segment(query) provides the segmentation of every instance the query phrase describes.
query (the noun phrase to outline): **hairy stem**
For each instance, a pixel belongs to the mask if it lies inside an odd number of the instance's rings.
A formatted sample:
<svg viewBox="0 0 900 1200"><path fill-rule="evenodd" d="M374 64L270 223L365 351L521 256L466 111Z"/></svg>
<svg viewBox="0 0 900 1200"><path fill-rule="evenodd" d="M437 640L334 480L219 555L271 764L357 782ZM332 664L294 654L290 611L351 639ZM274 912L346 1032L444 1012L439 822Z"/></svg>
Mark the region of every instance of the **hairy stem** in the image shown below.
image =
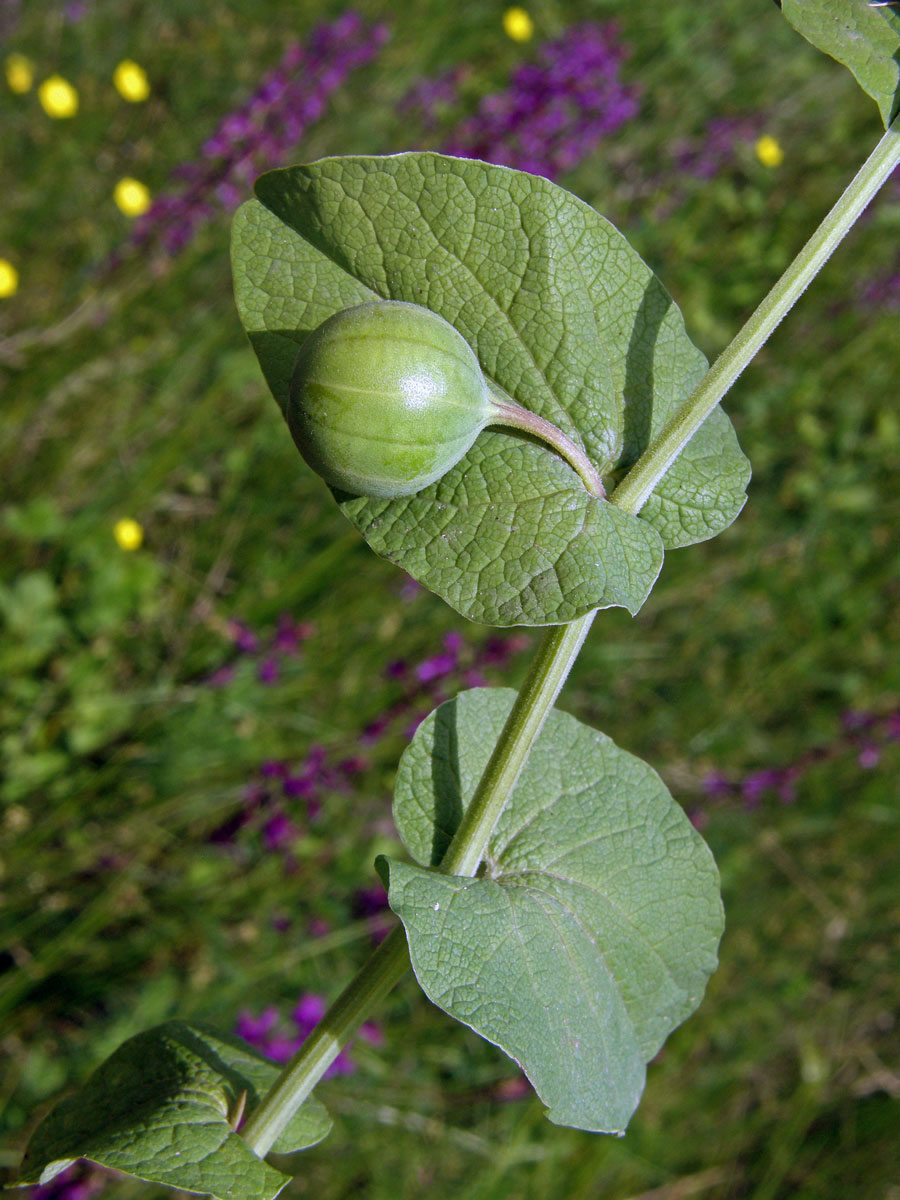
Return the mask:
<svg viewBox="0 0 900 1200"><path fill-rule="evenodd" d="M610 502L630 513L638 513L652 491L689 440L822 267L879 188L900 162L900 117L892 125L816 232L682 407L668 423L611 496ZM493 829L579 651L596 613L592 612L566 625L552 627L547 631L482 778L440 868L454 875L475 875ZM347 986L249 1118L241 1134L259 1156L265 1155L306 1097L365 1018L403 976L410 963L404 930L397 926Z"/></svg>
<svg viewBox="0 0 900 1200"><path fill-rule="evenodd" d="M667 423L628 473L615 492L614 502L629 513L637 514L672 463L819 272L877 192L900 162L900 120L897 116L872 153L809 240L730 344L719 357L684 404Z"/></svg>
<svg viewBox="0 0 900 1200"><path fill-rule="evenodd" d="M298 1051L286 1065L273 1086L250 1115L240 1135L260 1158L267 1154L294 1114L365 1019L409 969L409 956L404 929L398 925L388 935L338 997Z"/></svg>
<svg viewBox="0 0 900 1200"><path fill-rule="evenodd" d="M457 876L474 876L487 848L490 837L535 742L579 652L596 614L596 609L573 622L547 630L483 774L441 863L441 872Z"/></svg>

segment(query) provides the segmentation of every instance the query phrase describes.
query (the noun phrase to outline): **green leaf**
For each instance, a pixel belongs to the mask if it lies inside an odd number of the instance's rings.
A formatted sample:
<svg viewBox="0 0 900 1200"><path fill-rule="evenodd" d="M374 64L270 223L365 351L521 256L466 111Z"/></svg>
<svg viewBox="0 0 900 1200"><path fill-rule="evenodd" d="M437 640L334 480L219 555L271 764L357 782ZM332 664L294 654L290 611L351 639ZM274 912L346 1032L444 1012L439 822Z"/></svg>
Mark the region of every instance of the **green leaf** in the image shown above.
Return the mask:
<svg viewBox="0 0 900 1200"><path fill-rule="evenodd" d="M596 1131L621 1132L640 1099L646 1065L671 1031L697 1007L715 963L723 919L716 868L711 853L655 772L602 734L559 712L551 713L495 831L479 878L456 878L428 869L439 863L478 782L516 695L509 689L475 689L439 707L421 725L401 761L395 791L394 816L403 842L421 867L379 859L388 878L390 904L406 928L413 970L432 1002L502 1048L523 1067L555 1123Z"/></svg>
<svg viewBox="0 0 900 1200"><path fill-rule="evenodd" d="M705 359L689 340L675 303L620 233L582 201L543 178L489 164L426 153L338 158L268 173L257 181L257 196L235 216L232 251L238 309L274 395L284 409L297 345L325 318L344 307L378 297L423 303L456 326L476 352L485 374L520 403L552 421L581 442L610 485L620 478L707 369ZM740 508L749 471L727 418L720 412L706 422L638 519L589 496L570 467L546 446L506 430L486 429L463 460L437 483L411 497L385 502L336 494L341 506L377 552L396 562L471 619L505 625L563 623L599 606L620 605L637 612L659 572L664 545L686 545L729 525Z"/></svg>
<svg viewBox="0 0 900 1200"><path fill-rule="evenodd" d="M814 46L846 66L853 74L859 84L878 104L886 128L900 111L900 9L887 5L873 5L870 0L783 0L782 12L792 26Z"/></svg>
<svg viewBox="0 0 900 1200"><path fill-rule="evenodd" d="M257 1157L231 1127L244 1092L248 1113L277 1078L280 1069L237 1038L219 1034L203 1025L172 1021L130 1038L97 1069L79 1093L61 1102L38 1128L28 1146L17 1183L23 1185L48 1182L78 1158L86 1158L102 1166L117 1169L141 1179L226 1200L273 1200L290 1178ZM310 1099L301 1108L272 1150L283 1155L313 1145L326 1136L332 1123L321 1103Z"/></svg>

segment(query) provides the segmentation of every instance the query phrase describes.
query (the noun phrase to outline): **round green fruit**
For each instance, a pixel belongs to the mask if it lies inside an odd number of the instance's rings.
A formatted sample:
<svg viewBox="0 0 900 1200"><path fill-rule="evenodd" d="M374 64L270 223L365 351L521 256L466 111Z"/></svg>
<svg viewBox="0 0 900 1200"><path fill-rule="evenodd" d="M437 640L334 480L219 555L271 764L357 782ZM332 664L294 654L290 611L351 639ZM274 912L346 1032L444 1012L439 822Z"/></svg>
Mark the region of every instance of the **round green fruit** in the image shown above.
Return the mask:
<svg viewBox="0 0 900 1200"><path fill-rule="evenodd" d="M300 348L292 375L287 420L294 439L306 462L333 487L354 494L385 498L414 494L442 476L460 460L495 413L478 361L467 342L449 322L425 307L400 301L377 301L345 309L332 316L309 335Z"/></svg>
<svg viewBox="0 0 900 1200"><path fill-rule="evenodd" d="M487 425L509 425L543 439L568 461L593 496L604 497L603 484L581 448L551 423L518 405L485 378L473 350L453 325L427 307L401 301L374 301L342 310L325 320L300 346L292 375L286 416L293 438L308 465L336 489L352 494L384 499L412 495L436 481L460 461Z"/></svg>

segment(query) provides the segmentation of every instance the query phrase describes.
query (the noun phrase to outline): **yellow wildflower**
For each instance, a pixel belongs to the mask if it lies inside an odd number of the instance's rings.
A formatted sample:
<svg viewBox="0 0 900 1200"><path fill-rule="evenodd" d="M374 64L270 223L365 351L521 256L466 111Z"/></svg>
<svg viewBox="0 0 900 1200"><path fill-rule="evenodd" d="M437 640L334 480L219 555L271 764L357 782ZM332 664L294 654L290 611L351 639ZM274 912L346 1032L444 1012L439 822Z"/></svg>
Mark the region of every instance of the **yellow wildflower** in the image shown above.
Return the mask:
<svg viewBox="0 0 900 1200"><path fill-rule="evenodd" d="M18 289L18 273L13 264L4 259L0 258L0 298L6 298L15 295Z"/></svg>
<svg viewBox="0 0 900 1200"><path fill-rule="evenodd" d="M523 42L530 40L534 33L534 23L528 12L520 7L510 7L504 13L502 21L505 33L514 41Z"/></svg>
<svg viewBox="0 0 900 1200"><path fill-rule="evenodd" d="M75 88L66 80L57 74L44 80L38 88L38 96L41 104L48 116L61 119L73 117L78 109L78 94Z"/></svg>
<svg viewBox="0 0 900 1200"><path fill-rule="evenodd" d="M14 52L5 59L4 67L6 80L10 90L17 94L25 94L32 88L34 71L32 62L23 55Z"/></svg>
<svg viewBox="0 0 900 1200"><path fill-rule="evenodd" d="M755 151L758 159L762 165L771 168L778 167L783 161L784 153L780 143L773 137L769 135L763 135L755 142Z"/></svg>
<svg viewBox="0 0 900 1200"><path fill-rule="evenodd" d="M150 206L151 200L149 189L141 182L128 176L119 180L114 188L113 197L117 206L126 216L137 217L143 214Z"/></svg>
<svg viewBox="0 0 900 1200"><path fill-rule="evenodd" d="M125 59L118 64L113 75L113 82L116 89L124 100L134 103L138 103L146 100L150 93L148 78L143 68L133 60Z"/></svg>
<svg viewBox="0 0 900 1200"><path fill-rule="evenodd" d="M143 542L144 532L142 526L134 518L122 518L116 522L113 528L113 535L118 545L122 550L129 551L137 550Z"/></svg>

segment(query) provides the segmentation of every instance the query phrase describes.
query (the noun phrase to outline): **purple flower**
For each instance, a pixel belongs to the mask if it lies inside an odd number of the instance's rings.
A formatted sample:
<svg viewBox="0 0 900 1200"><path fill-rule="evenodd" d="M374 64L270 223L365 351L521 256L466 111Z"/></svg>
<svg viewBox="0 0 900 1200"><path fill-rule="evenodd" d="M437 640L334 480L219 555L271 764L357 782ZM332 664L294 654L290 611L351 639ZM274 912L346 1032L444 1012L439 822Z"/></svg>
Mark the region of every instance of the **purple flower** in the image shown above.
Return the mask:
<svg viewBox="0 0 900 1200"><path fill-rule="evenodd" d="M282 1034L275 1034L267 1043L264 1051L267 1057L278 1063L286 1063L299 1049L302 1044L302 1038L291 1038Z"/></svg>
<svg viewBox="0 0 900 1200"><path fill-rule="evenodd" d="M229 631L236 647L242 653L252 654L257 652L259 643L256 634L244 623L233 618L229 623Z"/></svg>
<svg viewBox="0 0 900 1200"><path fill-rule="evenodd" d="M278 620L278 624L272 648L283 654L295 654L298 650L301 643L313 634L314 628L311 624L295 622L290 614L282 613Z"/></svg>
<svg viewBox="0 0 900 1200"><path fill-rule="evenodd" d="M288 773L288 768L285 762L277 760L265 760L260 768L260 773L265 778L280 778L284 779Z"/></svg>
<svg viewBox="0 0 900 1200"><path fill-rule="evenodd" d="M260 665L258 671L258 677L261 683L269 686L277 682L280 675L280 666L277 660L271 657L267 657Z"/></svg>
<svg viewBox="0 0 900 1200"><path fill-rule="evenodd" d="M571 28L559 39L542 47L536 62L521 65L513 74L507 90L484 97L475 114L460 123L442 149L449 153L486 160L552 178L569 169L593 152L602 140L636 115L638 89L619 80L620 63L628 52L619 40L616 26L586 22Z"/></svg>
<svg viewBox="0 0 900 1200"><path fill-rule="evenodd" d="M29 1193L32 1200L86 1200L104 1190L111 1178L107 1172L83 1160L78 1160L46 1184L35 1186Z"/></svg>
<svg viewBox="0 0 900 1200"><path fill-rule="evenodd" d="M876 719L872 713L859 710L846 710L841 717L841 722L844 729L851 732L856 732L871 728Z"/></svg>
<svg viewBox="0 0 900 1200"><path fill-rule="evenodd" d="M445 652L426 659L416 667L415 672L416 678L423 683L430 682L452 672L457 664L457 656L453 653Z"/></svg>
<svg viewBox="0 0 900 1200"><path fill-rule="evenodd" d="M199 228L221 210L231 211L247 196L256 173L281 164L306 131L323 114L328 97L343 84L350 73L374 57L389 37L385 24L368 25L356 14L348 11L330 24L321 24L312 31L305 46L295 42L288 46L279 65L267 74L253 93L234 111L223 117L217 129L202 144L200 161L182 164L172 172L173 188L158 195L149 209L135 224L131 242L137 247L153 240L169 255L175 255L187 246Z"/></svg>
<svg viewBox="0 0 900 1200"><path fill-rule="evenodd" d="M377 741L386 731L390 725L392 713L384 713L365 726L360 736L359 741L361 745L370 745Z"/></svg>
<svg viewBox="0 0 900 1200"><path fill-rule="evenodd" d="M365 771L369 768L369 760L362 756L356 755L341 760L337 765L338 772L346 777L352 777Z"/></svg>
<svg viewBox="0 0 900 1200"><path fill-rule="evenodd" d="M774 768L769 768L755 772L744 779L741 784L741 794L748 808L756 807L765 793L778 787L782 780L782 772Z"/></svg>
<svg viewBox="0 0 900 1200"><path fill-rule="evenodd" d="M210 676L206 680L207 686L216 689L224 687L233 680L235 673L235 667L231 664L226 664L219 668Z"/></svg>
<svg viewBox="0 0 900 1200"><path fill-rule="evenodd" d="M354 894L351 907L354 916L358 918L368 918L385 912L388 908L388 896L384 887L379 884L371 887L357 890Z"/></svg>
<svg viewBox="0 0 900 1200"><path fill-rule="evenodd" d="M274 814L266 823L263 829L263 841L266 849L272 852L279 851L295 840L298 835L299 831L284 813L279 811Z"/></svg>
<svg viewBox="0 0 900 1200"><path fill-rule="evenodd" d="M478 655L478 665L489 667L503 667L513 655L527 648L531 644L530 639L527 635L516 635L508 637L493 635L486 640Z"/></svg>
<svg viewBox="0 0 900 1200"><path fill-rule="evenodd" d="M324 998L315 994L307 993L300 998L292 1013L292 1018L302 1037L306 1037L320 1021L326 1012L326 1004Z"/></svg>
<svg viewBox="0 0 900 1200"><path fill-rule="evenodd" d="M721 799L732 795L734 791L734 786L727 776L718 771L712 771L703 781L702 787L705 795L712 799Z"/></svg>
<svg viewBox="0 0 900 1200"><path fill-rule="evenodd" d="M325 1072L323 1078L329 1078L339 1075L354 1074L356 1067L346 1048L341 1050L335 1059Z"/></svg>
<svg viewBox="0 0 900 1200"><path fill-rule="evenodd" d="M289 798L295 798L303 796L307 796L312 792L313 786L313 781L310 775L290 775L286 776L283 782L283 791L285 796Z"/></svg>
<svg viewBox="0 0 900 1200"><path fill-rule="evenodd" d="M364 1022L359 1029L359 1036L372 1045L378 1047L384 1044L384 1035L382 1029L376 1024L372 1022Z"/></svg>
<svg viewBox="0 0 900 1200"><path fill-rule="evenodd" d="M265 1054L268 1043L268 1037L279 1019L278 1008L271 1006L265 1009L257 1018L247 1010L242 1010L238 1017L235 1029L237 1035Z"/></svg>

